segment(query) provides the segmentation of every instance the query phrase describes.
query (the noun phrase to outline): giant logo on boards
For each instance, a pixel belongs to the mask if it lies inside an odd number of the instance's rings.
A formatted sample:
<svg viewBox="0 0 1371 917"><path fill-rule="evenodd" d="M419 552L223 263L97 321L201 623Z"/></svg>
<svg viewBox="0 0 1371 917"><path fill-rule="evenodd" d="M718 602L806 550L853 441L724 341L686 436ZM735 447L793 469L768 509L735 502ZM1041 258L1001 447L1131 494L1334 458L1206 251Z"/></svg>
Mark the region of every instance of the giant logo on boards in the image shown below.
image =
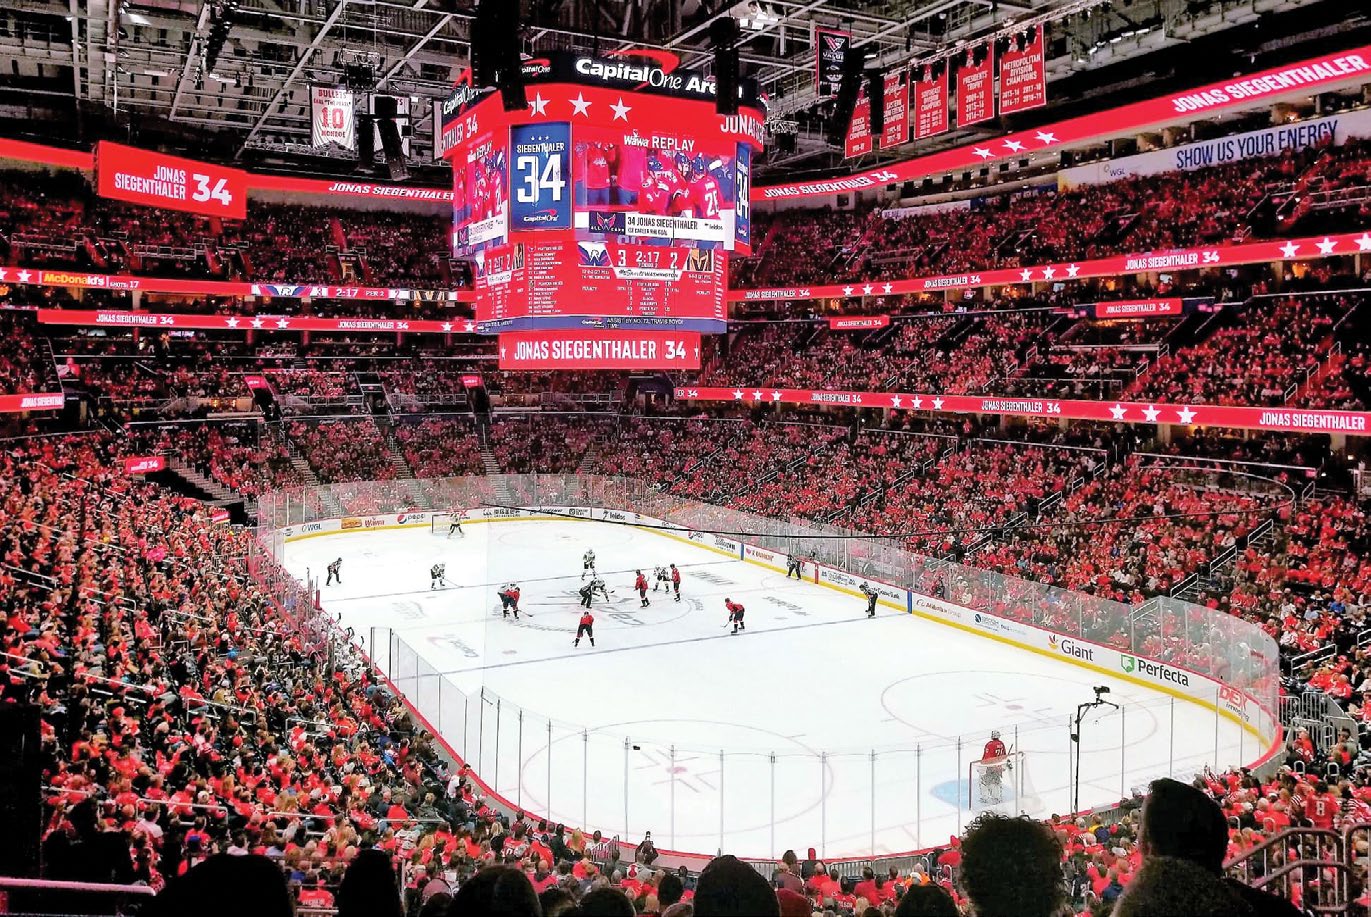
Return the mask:
<svg viewBox="0 0 1371 917"><path fill-rule="evenodd" d="M1049 648L1071 657L1088 662L1094 662L1093 647L1078 643L1068 638L1059 639L1057 635L1050 635L1048 639Z"/></svg>
<svg viewBox="0 0 1371 917"><path fill-rule="evenodd" d="M1120 667L1124 673L1144 675L1155 680L1169 683L1184 687L1190 687L1189 675L1183 671L1164 664L1141 657L1137 657L1126 654L1120 654Z"/></svg>

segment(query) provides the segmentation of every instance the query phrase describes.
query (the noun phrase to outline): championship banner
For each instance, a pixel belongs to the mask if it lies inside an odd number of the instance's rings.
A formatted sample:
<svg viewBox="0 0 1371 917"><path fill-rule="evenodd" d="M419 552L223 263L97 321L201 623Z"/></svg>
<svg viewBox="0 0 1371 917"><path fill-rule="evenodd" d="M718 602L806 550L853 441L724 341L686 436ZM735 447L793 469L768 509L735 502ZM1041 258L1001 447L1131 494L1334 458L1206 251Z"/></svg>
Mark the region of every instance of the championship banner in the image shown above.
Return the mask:
<svg viewBox="0 0 1371 917"><path fill-rule="evenodd" d="M1371 253L1371 231L1289 239L1277 239L1242 244L1126 254L1079 261L907 279L875 280L837 284L755 289L737 289L729 291L729 301L771 301L897 295L1037 283L1052 283L1098 277L1117 277L1151 272L1188 270L1267 262L1304 261Z"/></svg>
<svg viewBox="0 0 1371 917"><path fill-rule="evenodd" d="M355 113L355 99L352 91L346 88L322 86L311 86L312 144L315 148L333 145L349 150L356 150Z"/></svg>
<svg viewBox="0 0 1371 917"><path fill-rule="evenodd" d="M555 229L567 229L572 226L571 163L571 126L566 122L513 125L511 129L511 231Z"/></svg>
<svg viewBox="0 0 1371 917"><path fill-rule="evenodd" d="M949 131L949 111L947 69L944 61L918 68L913 87L914 108L912 116L913 124L913 139L917 141Z"/></svg>
<svg viewBox="0 0 1371 917"><path fill-rule="evenodd" d="M1025 33L1017 33L1010 38L1010 44L1000 60L999 108L1001 115L1010 114L1044 106L1046 102L1046 84L1044 46L1045 41L1044 26L1034 26Z"/></svg>
<svg viewBox="0 0 1371 917"><path fill-rule="evenodd" d="M1367 81L1371 74L1371 45L1330 53L1299 62L1074 118L965 145L934 154L886 164L847 176L760 186L758 200L788 199L863 190L984 166L992 162L1044 152L1057 152L1076 144L1153 129L1175 123L1178 115L1201 113L1205 118L1226 111L1263 106L1280 99L1306 96ZM916 91L916 138L924 102Z"/></svg>
<svg viewBox="0 0 1371 917"><path fill-rule="evenodd" d="M883 82L883 103L884 113L883 130L879 145L884 149L891 149L907 142L909 131L909 94L908 71L903 68L885 74Z"/></svg>
<svg viewBox="0 0 1371 917"><path fill-rule="evenodd" d="M837 331L844 330L866 330L883 328L891 325L891 317L887 315L876 315L874 316L832 316L827 319L829 329Z"/></svg>
<svg viewBox="0 0 1371 917"><path fill-rule="evenodd" d="M0 267L0 283L16 283L51 287L87 288L156 293L295 299L311 298L386 301L473 302L474 294L471 290L451 291L380 287L187 280L172 278L153 278L125 275L110 275L81 271L32 269L21 267Z"/></svg>
<svg viewBox="0 0 1371 917"><path fill-rule="evenodd" d="M1014 397L875 392L827 391L740 386L735 388L681 387L674 391L679 400L737 403L751 407L763 404L792 404L810 406L834 406L921 411L936 413L1017 416L1154 425L1162 424L1315 433L1367 434L1371 412L1170 404L1131 402L1105 402Z"/></svg>
<svg viewBox="0 0 1371 917"><path fill-rule="evenodd" d="M815 32L816 65L815 78L817 94L821 97L832 97L838 94L842 79L845 58L851 42L851 35L845 31L817 28Z"/></svg>
<svg viewBox="0 0 1371 917"><path fill-rule="evenodd" d="M1181 298L1168 298L1164 299L1106 302L1094 303L1094 318L1137 319L1161 316L1177 316L1183 314L1183 303Z"/></svg>
<svg viewBox="0 0 1371 917"><path fill-rule="evenodd" d="M499 334L499 370L560 370L577 369L622 370L651 369L655 370L698 369L700 365L700 334L694 332L652 331L567 330L563 331L522 331Z"/></svg>
<svg viewBox="0 0 1371 917"><path fill-rule="evenodd" d="M233 219L243 219L246 215L247 173L240 170L103 141L97 145L95 157L98 196L154 207L178 210Z"/></svg>
<svg viewBox="0 0 1371 917"><path fill-rule="evenodd" d="M994 99L994 43L990 42L969 48L957 72L957 123L960 128L989 120L995 116Z"/></svg>
<svg viewBox="0 0 1371 917"><path fill-rule="evenodd" d="M164 456L156 455L154 456L132 457L125 457L123 466L125 474L133 475L153 473L165 470L166 466L166 460Z"/></svg>
<svg viewBox="0 0 1371 917"><path fill-rule="evenodd" d="M864 84L858 95L845 139L845 157L850 158L870 153L875 148L871 127L871 104Z"/></svg>
<svg viewBox="0 0 1371 917"><path fill-rule="evenodd" d="M472 319L434 320L382 318L327 318L308 316L285 316L257 315L249 316L174 314L111 310L38 309L36 318L40 324L88 327L111 327L249 332L253 331L422 333L431 334L476 333L477 325Z"/></svg>
<svg viewBox="0 0 1371 917"><path fill-rule="evenodd" d="M60 392L54 393L34 393L0 394L0 413L16 413L43 410L53 410L62 408L65 400L64 394Z"/></svg>

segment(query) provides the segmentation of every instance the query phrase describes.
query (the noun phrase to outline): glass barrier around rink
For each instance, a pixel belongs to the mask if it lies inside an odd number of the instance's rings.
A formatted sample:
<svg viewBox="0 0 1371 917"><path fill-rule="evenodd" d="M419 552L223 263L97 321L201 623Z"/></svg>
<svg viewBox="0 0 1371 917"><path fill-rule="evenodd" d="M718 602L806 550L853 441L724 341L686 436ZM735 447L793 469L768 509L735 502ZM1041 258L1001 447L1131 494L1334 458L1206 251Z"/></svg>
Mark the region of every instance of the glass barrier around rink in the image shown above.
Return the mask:
<svg viewBox="0 0 1371 917"><path fill-rule="evenodd" d="M270 560L282 558L281 528L344 516L511 507L595 507L635 513L679 527L719 533L780 553L790 552L933 599L1088 641L1219 681L1214 697L1187 701L1162 695L1086 718L1073 747L1071 721L1005 727L1005 740L1024 753L1018 773L1009 776L1001 804L1040 818L1071 811L1075 785L1122 798L1160 775L1187 779L1203 770L1250 763L1264 756L1277 736L1235 726L1224 692L1239 687L1269 712L1278 709L1278 647L1261 628L1234 616L1164 596L1133 606L911 553L897 543L807 521L774 519L689 500L639 480L591 476L510 475L346 484L265 493L259 502L259 545ZM650 829L661 848L706 853L722 849L759 857L815 845L824 857L887 855L942 843L976 816L971 762L979 757L985 731L948 740L878 748L764 748L686 740L673 744L619 730L558 721L505 699L477 681L439 671L414 647L385 627L355 636L369 656L452 749L506 805L631 841Z"/></svg>

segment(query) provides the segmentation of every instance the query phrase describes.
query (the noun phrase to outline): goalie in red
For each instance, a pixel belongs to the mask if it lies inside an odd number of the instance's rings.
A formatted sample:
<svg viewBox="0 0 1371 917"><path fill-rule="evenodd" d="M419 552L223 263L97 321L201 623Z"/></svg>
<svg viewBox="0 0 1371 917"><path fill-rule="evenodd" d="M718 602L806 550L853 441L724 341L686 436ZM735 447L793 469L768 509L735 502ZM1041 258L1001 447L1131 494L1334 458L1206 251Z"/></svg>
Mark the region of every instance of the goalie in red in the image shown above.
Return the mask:
<svg viewBox="0 0 1371 917"><path fill-rule="evenodd" d="M983 766L980 772L980 797L989 804L996 805L1003 802L1003 779L1005 768L1011 766L1008 761L1008 750L1002 741L998 731L991 731L990 739L984 746L981 761Z"/></svg>

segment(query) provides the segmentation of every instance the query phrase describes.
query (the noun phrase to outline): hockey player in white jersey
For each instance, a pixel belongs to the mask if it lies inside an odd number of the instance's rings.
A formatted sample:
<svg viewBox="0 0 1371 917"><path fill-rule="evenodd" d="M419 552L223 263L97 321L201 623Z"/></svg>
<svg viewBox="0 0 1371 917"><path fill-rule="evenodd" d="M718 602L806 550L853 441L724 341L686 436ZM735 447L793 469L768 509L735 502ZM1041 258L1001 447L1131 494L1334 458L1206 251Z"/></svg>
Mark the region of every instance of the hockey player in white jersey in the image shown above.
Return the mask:
<svg viewBox="0 0 1371 917"><path fill-rule="evenodd" d="M584 580L588 574L593 578L597 576L596 565L596 558L593 549L585 552L583 556L583 567L582 580Z"/></svg>
<svg viewBox="0 0 1371 917"><path fill-rule="evenodd" d="M656 566L654 574L654 583L652 591L657 592L659 588L666 592L671 593L671 577L669 572L665 566Z"/></svg>
<svg viewBox="0 0 1371 917"><path fill-rule="evenodd" d="M448 585L445 579L445 564L441 563L434 563L430 569L431 585L431 589L436 589L442 586Z"/></svg>

